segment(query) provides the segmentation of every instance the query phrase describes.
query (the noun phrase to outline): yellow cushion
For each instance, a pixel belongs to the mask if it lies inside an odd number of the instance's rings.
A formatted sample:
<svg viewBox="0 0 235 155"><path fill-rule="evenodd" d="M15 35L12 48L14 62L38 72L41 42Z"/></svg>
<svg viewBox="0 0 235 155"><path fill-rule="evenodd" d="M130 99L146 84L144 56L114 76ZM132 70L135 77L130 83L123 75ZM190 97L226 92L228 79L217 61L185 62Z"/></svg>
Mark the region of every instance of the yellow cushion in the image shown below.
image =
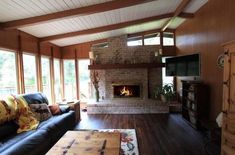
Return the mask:
<svg viewBox="0 0 235 155"><path fill-rule="evenodd" d="M10 114L12 114L12 110L11 109L8 105L4 100L0 100L0 125L5 123L6 122L11 120L15 118Z"/></svg>
<svg viewBox="0 0 235 155"><path fill-rule="evenodd" d="M17 133L21 133L22 132L31 130L36 129L39 124L39 121L35 118L33 113L31 111L27 103L23 97L21 96L19 96L15 98L15 100L17 103L17 117L16 121L19 126L18 131L17 129Z"/></svg>

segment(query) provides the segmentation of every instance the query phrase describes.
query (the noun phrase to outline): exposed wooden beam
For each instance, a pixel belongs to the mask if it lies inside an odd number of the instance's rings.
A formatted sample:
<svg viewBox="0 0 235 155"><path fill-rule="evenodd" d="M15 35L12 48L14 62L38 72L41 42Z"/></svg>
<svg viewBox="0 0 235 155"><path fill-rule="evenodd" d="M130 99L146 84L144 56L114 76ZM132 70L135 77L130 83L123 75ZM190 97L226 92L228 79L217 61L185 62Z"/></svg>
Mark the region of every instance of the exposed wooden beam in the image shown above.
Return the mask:
<svg viewBox="0 0 235 155"><path fill-rule="evenodd" d="M131 21L115 24L101 27L90 29L84 30L73 32L62 34L55 35L46 37L39 39L40 42L46 42L54 40L56 40L64 38L72 37L74 36L85 35L97 33L113 30L123 28L130 26L131 26L144 23L158 20L167 18L171 18L173 15L173 13L168 13L170 14L166 14L155 16L142 19Z"/></svg>
<svg viewBox="0 0 235 155"><path fill-rule="evenodd" d="M162 31L164 31L172 22L179 14L180 16L180 14L189 3L191 0L183 0L180 4L176 9L172 18L167 21L162 28Z"/></svg>
<svg viewBox="0 0 235 155"><path fill-rule="evenodd" d="M178 16L178 17L185 18L194 18L194 14L193 13L189 13L181 12Z"/></svg>
<svg viewBox="0 0 235 155"><path fill-rule="evenodd" d="M2 27L5 29L13 29L28 26L41 23L46 22L53 20L58 20L56 19L71 17L76 16L84 16L96 13L104 12L108 11L122 8L149 2L154 1L152 0L114 0L116 1L112 1L98 4L84 7L72 9L44 15L23 19L2 23Z"/></svg>

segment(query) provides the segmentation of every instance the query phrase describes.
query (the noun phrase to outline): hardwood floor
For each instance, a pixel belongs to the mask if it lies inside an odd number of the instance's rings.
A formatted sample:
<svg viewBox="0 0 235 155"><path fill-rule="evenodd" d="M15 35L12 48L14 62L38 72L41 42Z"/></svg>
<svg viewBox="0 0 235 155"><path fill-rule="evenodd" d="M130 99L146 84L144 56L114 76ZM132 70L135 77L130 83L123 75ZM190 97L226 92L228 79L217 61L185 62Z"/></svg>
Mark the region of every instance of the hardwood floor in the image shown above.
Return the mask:
<svg viewBox="0 0 235 155"><path fill-rule="evenodd" d="M206 155L203 144L203 138L200 133L195 130L185 122L182 118L180 114L156 114L134 115L88 115L82 111L82 119L75 128L80 129L102 129L119 128L126 129L130 128L136 129L137 136L139 148L140 155Z"/></svg>

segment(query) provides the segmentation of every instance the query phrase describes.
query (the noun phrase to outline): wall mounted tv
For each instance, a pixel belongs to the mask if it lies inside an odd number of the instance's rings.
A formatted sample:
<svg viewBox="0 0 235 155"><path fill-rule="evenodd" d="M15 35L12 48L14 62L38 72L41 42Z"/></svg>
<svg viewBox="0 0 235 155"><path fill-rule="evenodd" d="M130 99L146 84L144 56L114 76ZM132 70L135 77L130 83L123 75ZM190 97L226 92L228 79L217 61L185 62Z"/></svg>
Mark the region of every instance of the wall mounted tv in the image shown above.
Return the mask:
<svg viewBox="0 0 235 155"><path fill-rule="evenodd" d="M200 54L191 54L193 55L178 56L176 57L166 58L166 76L200 76Z"/></svg>

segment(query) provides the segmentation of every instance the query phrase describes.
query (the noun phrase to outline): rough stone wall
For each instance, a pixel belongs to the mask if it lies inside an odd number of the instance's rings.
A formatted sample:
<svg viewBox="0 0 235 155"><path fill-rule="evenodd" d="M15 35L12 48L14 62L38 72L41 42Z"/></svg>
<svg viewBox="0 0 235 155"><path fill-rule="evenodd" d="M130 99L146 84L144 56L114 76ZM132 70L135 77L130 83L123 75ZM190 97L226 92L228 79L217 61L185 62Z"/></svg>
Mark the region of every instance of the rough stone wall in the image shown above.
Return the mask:
<svg viewBox="0 0 235 155"><path fill-rule="evenodd" d="M134 69L133 68L129 69L119 69L99 70L100 80L99 86L100 94L101 98L108 99L113 99L113 91L112 84L140 84L142 89L142 95L141 93L143 99L153 98L154 91L154 87L161 84L162 80L162 73L161 68L156 68L150 69L144 68L142 69L138 68ZM92 48L92 52L93 51L96 58L96 64L125 64L146 63L150 63L160 61L154 56L154 52L158 50L160 46L153 45L143 46L137 46L127 47L127 37L125 34L124 36L116 37L108 39L109 47L103 48Z"/></svg>

